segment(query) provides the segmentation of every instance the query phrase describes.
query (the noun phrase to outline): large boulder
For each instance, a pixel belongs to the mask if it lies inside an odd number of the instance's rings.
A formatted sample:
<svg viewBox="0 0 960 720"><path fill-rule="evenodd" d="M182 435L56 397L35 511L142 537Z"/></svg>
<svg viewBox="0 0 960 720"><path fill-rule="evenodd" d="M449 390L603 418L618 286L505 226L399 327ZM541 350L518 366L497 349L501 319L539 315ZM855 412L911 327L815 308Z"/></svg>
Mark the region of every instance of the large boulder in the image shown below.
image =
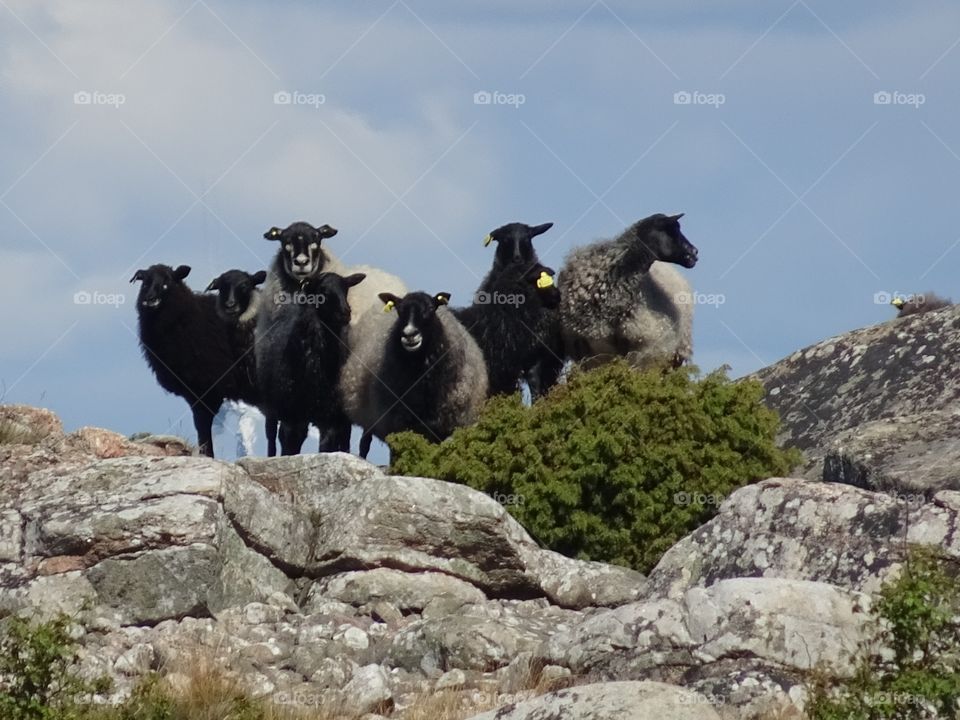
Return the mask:
<svg viewBox="0 0 960 720"><path fill-rule="evenodd" d="M960 305L898 319L837 336L795 353L754 375L766 388L765 402L781 414L782 426L778 441L801 449L807 458L801 473L804 477L852 483L870 489L933 493L945 489L960 490L960 444L957 440L960 414L960 366L956 362L960 348Z"/></svg>
<svg viewBox="0 0 960 720"><path fill-rule="evenodd" d="M840 484L811 482L800 479L772 479L736 490L722 505L715 517L669 549L649 576L653 596L679 598L691 587L708 587L724 579L747 577L784 578L829 583L840 588L873 593L878 590L886 578L900 569L908 543L936 547L945 555L960 559L960 493L948 491L939 492L932 503L910 503L882 493L875 493Z"/></svg>
<svg viewBox="0 0 960 720"><path fill-rule="evenodd" d="M579 686L553 692L524 702L508 705L500 709L473 716L470 720L613 720L655 718L659 720L719 720L719 716L711 706L708 698L686 689L658 682L611 682Z"/></svg>

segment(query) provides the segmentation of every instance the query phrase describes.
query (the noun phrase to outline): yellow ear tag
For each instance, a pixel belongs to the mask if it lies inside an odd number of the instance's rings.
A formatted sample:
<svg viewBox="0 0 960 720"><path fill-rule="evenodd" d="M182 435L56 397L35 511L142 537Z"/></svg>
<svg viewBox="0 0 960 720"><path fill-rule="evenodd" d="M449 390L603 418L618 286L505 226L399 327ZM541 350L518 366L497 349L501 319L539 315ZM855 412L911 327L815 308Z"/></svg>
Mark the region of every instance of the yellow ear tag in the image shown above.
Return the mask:
<svg viewBox="0 0 960 720"><path fill-rule="evenodd" d="M484 247L486 247L490 245L493 240L492 236L493 235L489 234L484 238L483 244L484 242Z"/></svg>
<svg viewBox="0 0 960 720"><path fill-rule="evenodd" d="M537 287L540 289L545 289L554 286L553 278L546 272L544 270L536 282Z"/></svg>
<svg viewBox="0 0 960 720"><path fill-rule="evenodd" d="M448 299L442 295L437 295L436 298L437 302L438 302L442 305L447 305L448 303Z"/></svg>
<svg viewBox="0 0 960 720"><path fill-rule="evenodd" d="M274 237L275 237L279 236L280 232L278 230L274 229L271 232L271 236Z"/></svg>
<svg viewBox="0 0 960 720"><path fill-rule="evenodd" d="M391 300L392 301L389 301L385 304L383 312L389 312L393 310L395 306L395 302Z"/></svg>

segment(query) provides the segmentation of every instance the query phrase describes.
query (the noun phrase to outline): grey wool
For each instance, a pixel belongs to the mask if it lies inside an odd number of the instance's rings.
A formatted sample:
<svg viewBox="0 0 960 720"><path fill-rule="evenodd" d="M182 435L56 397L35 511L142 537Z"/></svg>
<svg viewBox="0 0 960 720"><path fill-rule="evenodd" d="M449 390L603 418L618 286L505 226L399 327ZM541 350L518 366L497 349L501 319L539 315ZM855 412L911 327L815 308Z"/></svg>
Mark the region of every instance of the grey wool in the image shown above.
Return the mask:
<svg viewBox="0 0 960 720"><path fill-rule="evenodd" d="M341 392L347 417L365 431L360 447L360 457L366 457L373 436L384 439L391 433L411 430L422 434L433 442L442 441L457 428L475 422L487 395L488 380L483 355L475 340L446 306L450 295L413 292L401 298L388 293L380 296L389 309L369 310L349 332L350 353L341 375Z"/></svg>
<svg viewBox="0 0 960 720"><path fill-rule="evenodd" d="M681 233L679 220L682 215L671 216L657 214L636 222L614 239L600 241L575 249L568 254L559 278L561 289L560 314L566 352L575 361L623 355L642 368L664 362L675 365L692 352L689 334L684 332L679 298L670 287L664 287L659 269L652 278L649 274L655 262L675 263L690 269L697 263L698 251ZM683 282L684 292L690 291Z"/></svg>

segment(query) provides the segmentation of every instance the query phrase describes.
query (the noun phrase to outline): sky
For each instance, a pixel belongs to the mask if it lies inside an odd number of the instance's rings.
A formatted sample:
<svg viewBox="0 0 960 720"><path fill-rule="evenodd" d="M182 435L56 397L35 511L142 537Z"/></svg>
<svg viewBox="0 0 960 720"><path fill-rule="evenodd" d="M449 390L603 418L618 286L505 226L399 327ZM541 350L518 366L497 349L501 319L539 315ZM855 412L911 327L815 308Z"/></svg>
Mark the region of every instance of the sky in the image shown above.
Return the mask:
<svg viewBox="0 0 960 720"><path fill-rule="evenodd" d="M195 436L186 403L158 388L137 345L134 270L155 263L192 266L188 283L198 290L227 268L267 268L276 246L261 237L266 228L302 220L339 228L327 246L347 262L377 265L402 277L410 288L452 292L454 304L466 304L493 259L481 241L488 231L510 221L555 225L536 241L542 262L558 269L570 248L611 236L652 212L684 213L683 232L700 249L700 263L685 273L696 291L694 362L706 372L725 364L739 377L832 335L891 319L890 295L931 291L954 297L960 259L960 207L954 197L960 174L960 105L954 80L960 72L960 6L950 2L785 0L712 2L599 0L595 2L388 0L336 2L0 0L0 394L3 402L46 406L59 413L69 431L84 425Z"/></svg>

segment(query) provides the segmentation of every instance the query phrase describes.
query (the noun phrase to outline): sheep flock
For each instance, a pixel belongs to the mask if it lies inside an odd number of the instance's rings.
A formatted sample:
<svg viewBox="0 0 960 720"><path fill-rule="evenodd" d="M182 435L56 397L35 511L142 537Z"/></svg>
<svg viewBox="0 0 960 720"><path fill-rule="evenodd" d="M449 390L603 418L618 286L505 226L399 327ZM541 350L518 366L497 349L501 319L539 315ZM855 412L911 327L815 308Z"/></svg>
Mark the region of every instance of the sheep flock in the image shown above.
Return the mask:
<svg viewBox="0 0 960 720"><path fill-rule="evenodd" d="M534 400L560 381L567 362L595 364L620 355L639 368L677 367L692 356L692 294L685 278L674 267L694 268L699 253L680 231L680 215L656 214L634 223L613 239L597 241L571 250L559 272L541 263L533 242L553 226L509 222L485 235L484 245L495 245L493 262L469 304L452 307L450 294L442 289L410 292L401 279L372 265L347 266L326 247L338 231L333 226L297 222L265 231L263 238L278 245L271 268L250 273L234 268L213 279L201 294L186 285L190 267L157 264L137 271L130 281L141 283L136 303L141 351L162 389L186 399L192 413L200 452L213 457L212 423L224 400L243 401L263 411L269 455L300 453L311 425L319 431L319 452L349 452L352 426L361 427L360 455L366 458L372 439L403 431L416 431L435 443L475 421L489 396L518 392L525 382Z"/></svg>

